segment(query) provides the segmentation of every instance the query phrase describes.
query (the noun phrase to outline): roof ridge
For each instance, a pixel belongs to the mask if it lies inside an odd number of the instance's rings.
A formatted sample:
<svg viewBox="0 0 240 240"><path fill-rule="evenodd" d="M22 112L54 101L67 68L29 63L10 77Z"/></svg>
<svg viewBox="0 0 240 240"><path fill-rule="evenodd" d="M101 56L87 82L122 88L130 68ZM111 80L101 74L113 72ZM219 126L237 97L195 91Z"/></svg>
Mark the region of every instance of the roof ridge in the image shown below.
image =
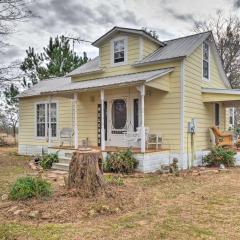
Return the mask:
<svg viewBox="0 0 240 240"><path fill-rule="evenodd" d="M181 39L185 38L199 35L207 33L213 33L211 32L213 31L210 30L206 31L198 33L188 35L176 38L163 41L164 43L167 42L168 42Z"/></svg>

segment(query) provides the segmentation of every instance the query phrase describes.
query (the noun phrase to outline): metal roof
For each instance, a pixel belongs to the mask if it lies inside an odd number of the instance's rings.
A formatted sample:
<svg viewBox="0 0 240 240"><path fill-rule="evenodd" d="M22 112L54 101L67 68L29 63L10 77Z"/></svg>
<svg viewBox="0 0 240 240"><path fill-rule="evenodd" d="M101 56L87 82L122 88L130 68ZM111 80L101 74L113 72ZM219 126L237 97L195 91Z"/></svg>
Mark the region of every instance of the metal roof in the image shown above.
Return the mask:
<svg viewBox="0 0 240 240"><path fill-rule="evenodd" d="M133 64L135 66L140 66L146 64L150 64L153 62L163 61L178 58L182 58L186 56L189 56L199 45L211 35L211 31L207 31L209 32L205 32L192 35L171 40L165 41L163 47L161 47L141 60ZM86 74L93 72L99 71L103 71L99 66L100 64L99 57L96 58L81 66L72 72L67 75L68 76L74 76Z"/></svg>
<svg viewBox="0 0 240 240"><path fill-rule="evenodd" d="M37 96L41 94L41 92L49 91L53 91L57 86L59 88L67 84L70 84L71 82L71 78L69 77L57 77L59 78L54 78L43 80L38 83L30 88L17 95L18 98L29 97L33 96Z"/></svg>
<svg viewBox="0 0 240 240"><path fill-rule="evenodd" d="M141 60L137 62L136 63L135 65L160 61L188 56L205 40L211 35L210 31L206 32L205 32L188 36L175 39L171 40L165 41L165 46L160 48L154 52L150 54Z"/></svg>
<svg viewBox="0 0 240 240"><path fill-rule="evenodd" d="M66 75L67 76L71 76L82 75L95 72L102 72L100 71L104 70L99 67L99 57L97 57L93 59L81 66L71 72Z"/></svg>
<svg viewBox="0 0 240 240"><path fill-rule="evenodd" d="M122 75L108 77L91 80L72 82L70 78L59 78L46 80L42 81L35 85L31 88L16 96L20 98L24 97L28 97L43 94L47 94L60 92L77 91L84 91L90 89L98 89L102 87L120 86L123 85L136 84L140 82L150 81L167 74L173 71L173 68L166 68L152 71Z"/></svg>
<svg viewBox="0 0 240 240"><path fill-rule="evenodd" d="M128 74L115 76L108 77L91 80L72 82L63 86L59 87L57 87L53 90L48 91L45 91L45 93L56 92L62 92L78 90L79 91L84 91L90 89L98 89L102 87L106 87L126 85L133 84L140 82L150 81L167 74L173 71L173 68L163 68L165 69L153 70L155 71L150 71L139 73Z"/></svg>

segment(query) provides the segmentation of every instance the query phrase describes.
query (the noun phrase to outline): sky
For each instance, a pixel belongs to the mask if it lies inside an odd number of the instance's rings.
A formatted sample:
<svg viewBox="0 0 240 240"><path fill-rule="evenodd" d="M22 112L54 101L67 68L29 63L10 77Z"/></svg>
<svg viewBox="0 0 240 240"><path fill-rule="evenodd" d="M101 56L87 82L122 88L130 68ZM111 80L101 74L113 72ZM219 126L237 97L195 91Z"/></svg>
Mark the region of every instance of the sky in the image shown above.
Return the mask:
<svg viewBox="0 0 240 240"><path fill-rule="evenodd" d="M23 22L18 22L15 26L16 31L5 39L9 44L0 55L1 63L8 63L14 61L22 61L26 55L25 51L29 46L34 47L36 51L41 52L43 47L47 45L50 37L54 37L63 34L70 37L78 37L92 42L98 38L113 27L116 26L134 28L140 28L145 27L156 31L159 36L159 40L164 40L179 37L193 33L193 21L206 20L215 15L218 10L223 10L226 15L231 14L236 14L240 16L240 0L32 0L29 6L34 13L36 17ZM94 47L89 43L82 43L80 44L75 44L75 51L79 54L86 50L88 57L92 58L98 55L98 49Z"/></svg>

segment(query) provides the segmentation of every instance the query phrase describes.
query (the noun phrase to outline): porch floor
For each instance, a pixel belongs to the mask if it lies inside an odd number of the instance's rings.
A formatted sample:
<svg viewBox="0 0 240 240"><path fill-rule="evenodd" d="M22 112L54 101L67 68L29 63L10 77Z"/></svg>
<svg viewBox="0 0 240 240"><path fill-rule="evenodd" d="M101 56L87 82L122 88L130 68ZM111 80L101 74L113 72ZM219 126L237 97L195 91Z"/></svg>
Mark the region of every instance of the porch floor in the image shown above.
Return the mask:
<svg viewBox="0 0 240 240"><path fill-rule="evenodd" d="M114 152L123 151L129 149L126 147L122 147L106 146L104 151L101 152ZM150 153L159 152L168 151L171 149L165 148L158 148L160 149L153 148L149 148L145 150L146 153ZM73 150L71 151L78 150L71 146L52 146L47 148L54 149L71 150ZM135 153L141 153L141 149L139 148L131 148L132 152ZM90 148L94 150L101 150L101 148L96 146L92 146L87 147Z"/></svg>

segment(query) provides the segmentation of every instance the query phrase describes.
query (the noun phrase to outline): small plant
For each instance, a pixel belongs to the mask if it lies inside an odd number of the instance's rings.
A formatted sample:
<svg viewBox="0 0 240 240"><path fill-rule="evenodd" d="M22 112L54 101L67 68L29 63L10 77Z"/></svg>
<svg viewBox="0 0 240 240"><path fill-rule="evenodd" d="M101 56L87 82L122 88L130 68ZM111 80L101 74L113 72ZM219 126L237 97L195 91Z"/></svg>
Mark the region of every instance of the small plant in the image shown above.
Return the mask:
<svg viewBox="0 0 240 240"><path fill-rule="evenodd" d="M105 181L110 184L112 185L123 186L124 184L123 179L120 177L108 175L104 176Z"/></svg>
<svg viewBox="0 0 240 240"><path fill-rule="evenodd" d="M40 161L40 166L44 169L50 169L52 167L53 163L59 162L58 161L58 155L55 153L50 153L52 154L47 154L43 155L41 160Z"/></svg>
<svg viewBox="0 0 240 240"><path fill-rule="evenodd" d="M47 181L40 178L36 178L27 176L28 177L24 177L17 179L15 183L11 186L10 193L10 198L13 200L23 200L35 197L37 198L42 197L46 197L50 196L52 192L50 183L47 182Z"/></svg>
<svg viewBox="0 0 240 240"><path fill-rule="evenodd" d="M103 165L106 172L125 173L132 173L137 166L138 162L137 161L133 156L133 154L131 150L129 149L126 151L121 151L114 153L108 153L106 160L105 160Z"/></svg>
<svg viewBox="0 0 240 240"><path fill-rule="evenodd" d="M221 147L217 147L213 149L212 149L210 153L204 157L203 158L203 162L207 164L209 166L220 166L220 164L222 164L228 167L230 166L234 166L235 160L234 155L236 154L233 150L229 149L225 149Z"/></svg>

